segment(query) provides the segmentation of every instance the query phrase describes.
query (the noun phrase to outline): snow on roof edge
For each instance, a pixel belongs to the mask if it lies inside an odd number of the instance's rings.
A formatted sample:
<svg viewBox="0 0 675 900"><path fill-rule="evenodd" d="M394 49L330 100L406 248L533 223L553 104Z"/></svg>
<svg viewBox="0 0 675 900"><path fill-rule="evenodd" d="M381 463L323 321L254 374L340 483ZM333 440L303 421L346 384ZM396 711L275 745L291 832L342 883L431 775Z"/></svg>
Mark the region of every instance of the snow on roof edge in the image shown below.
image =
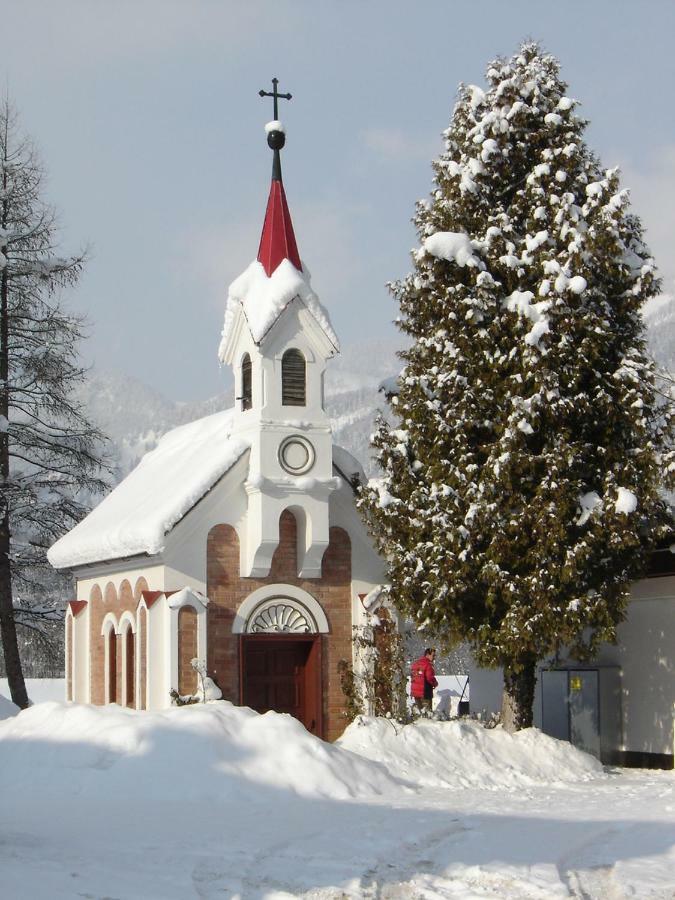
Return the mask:
<svg viewBox="0 0 675 900"><path fill-rule="evenodd" d="M178 427L166 433L160 440L157 447L145 455L136 467L75 527L52 545L47 554L50 564L57 569L66 569L142 555L156 555L163 550L165 537L235 464L251 446L246 440L229 436L233 410L226 410Z"/></svg>
<svg viewBox="0 0 675 900"><path fill-rule="evenodd" d="M297 296L317 322L338 352L340 348L339 340L334 330L328 313L311 287L311 273L302 260L303 271L299 272L288 259L284 259L269 278L261 263L255 259L229 286L224 321L218 355L221 362L226 362L227 349L236 320L237 307L241 308L254 341L259 345L286 307Z"/></svg>

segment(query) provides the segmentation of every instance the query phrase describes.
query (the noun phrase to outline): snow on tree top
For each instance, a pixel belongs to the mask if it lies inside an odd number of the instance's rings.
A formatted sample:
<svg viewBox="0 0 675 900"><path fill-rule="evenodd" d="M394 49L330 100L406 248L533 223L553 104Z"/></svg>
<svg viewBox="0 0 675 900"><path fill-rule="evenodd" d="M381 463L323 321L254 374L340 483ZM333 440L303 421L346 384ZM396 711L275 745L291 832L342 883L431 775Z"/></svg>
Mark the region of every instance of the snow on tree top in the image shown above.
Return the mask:
<svg viewBox="0 0 675 900"><path fill-rule="evenodd" d="M219 353L220 361L225 362L226 348L235 322L238 309L242 309L254 341L260 343L288 304L297 297L315 318L335 348L339 350L339 342L331 323L328 314L310 285L310 274L303 261L303 272L298 271L288 259L283 259L269 278L262 264L256 260L230 285Z"/></svg>
<svg viewBox="0 0 675 900"><path fill-rule="evenodd" d="M227 410L174 429L163 436L154 450L145 455L136 468L79 524L52 546L48 552L49 563L60 569L139 554L156 554L163 549L166 534L243 454L249 446L245 440L230 438L232 410Z"/></svg>

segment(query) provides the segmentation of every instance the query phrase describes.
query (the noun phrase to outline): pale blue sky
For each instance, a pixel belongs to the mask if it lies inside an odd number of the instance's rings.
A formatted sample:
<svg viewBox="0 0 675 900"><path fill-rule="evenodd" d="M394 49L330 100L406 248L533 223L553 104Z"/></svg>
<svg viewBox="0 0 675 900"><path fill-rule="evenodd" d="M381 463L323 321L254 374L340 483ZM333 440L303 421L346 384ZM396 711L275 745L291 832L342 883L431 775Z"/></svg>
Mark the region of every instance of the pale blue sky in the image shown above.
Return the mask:
<svg viewBox="0 0 675 900"><path fill-rule="evenodd" d="M383 284L407 271L414 235L410 222L414 201L430 191L430 159L439 152L459 81L482 84L487 62L498 54L510 55L524 37L534 37L561 59L564 75L591 123L587 138L607 166L620 164L669 290L675 283L672 235L675 218L675 52L675 4L669 0L566 2L395 2L391 0L352 2L221 2L202 0L0 0L0 72L49 168L49 197L60 208L65 251L90 242L93 251L84 277L69 301L91 319L91 337L82 348L85 359L135 375L174 399L196 399L217 393L225 381L216 357L227 285L256 255L272 166L263 126L271 117L271 103L256 96L275 74L295 98L281 107L289 138L283 156L284 179L300 252L344 345L369 336L392 335L396 309Z"/></svg>

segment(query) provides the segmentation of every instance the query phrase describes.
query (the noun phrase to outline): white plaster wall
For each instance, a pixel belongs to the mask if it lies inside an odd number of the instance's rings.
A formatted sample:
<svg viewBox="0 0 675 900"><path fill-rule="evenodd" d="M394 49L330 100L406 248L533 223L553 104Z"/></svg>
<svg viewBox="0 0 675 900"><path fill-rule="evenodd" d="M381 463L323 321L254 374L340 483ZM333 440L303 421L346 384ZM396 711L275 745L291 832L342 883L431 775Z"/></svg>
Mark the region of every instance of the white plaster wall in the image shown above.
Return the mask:
<svg viewBox="0 0 675 900"><path fill-rule="evenodd" d="M248 499L243 487L248 472L248 461L246 455L230 470L183 520L169 533L163 554L164 566L162 589L177 590L187 585L206 594L206 555L208 532L217 524L230 524L242 535L247 515ZM350 536L352 547L352 572L354 593L366 593L385 579L385 568L383 562L375 551L371 540L355 506L353 491L344 483L338 490L333 492L328 501L330 525L344 528ZM279 511L294 504L294 495L289 495L285 503L280 505ZM278 536L278 514L273 522Z"/></svg>
<svg viewBox="0 0 675 900"><path fill-rule="evenodd" d="M169 611L165 602L157 601L148 611L148 658L147 662L148 670L148 679L147 702L148 709L163 709L169 707L171 702L169 692L171 687L169 650L170 646L169 619Z"/></svg>
<svg viewBox="0 0 675 900"><path fill-rule="evenodd" d="M481 668L476 664L471 656L468 668L470 691L470 708L472 713L477 713L484 709L487 713L500 712L502 695L503 675L501 669L492 670Z"/></svg>
<svg viewBox="0 0 675 900"><path fill-rule="evenodd" d="M248 458L246 454L178 524L167 537L163 558L165 562L165 583L162 589L177 590L187 586L206 594L207 537L212 527L219 524L230 524L241 534L247 511L247 498L243 486L248 469Z"/></svg>
<svg viewBox="0 0 675 900"><path fill-rule="evenodd" d="M617 630L618 645L604 645L598 656L600 663L620 665L622 671L622 705L624 750L664 754L673 754L673 715L675 707L675 576L645 580L634 584L626 620Z"/></svg>
<svg viewBox="0 0 675 900"><path fill-rule="evenodd" d="M87 605L77 616L73 617L73 641L74 645L72 658L73 662L73 698L74 702L86 703L90 702L90 689L89 668L90 664L89 645L89 609Z"/></svg>

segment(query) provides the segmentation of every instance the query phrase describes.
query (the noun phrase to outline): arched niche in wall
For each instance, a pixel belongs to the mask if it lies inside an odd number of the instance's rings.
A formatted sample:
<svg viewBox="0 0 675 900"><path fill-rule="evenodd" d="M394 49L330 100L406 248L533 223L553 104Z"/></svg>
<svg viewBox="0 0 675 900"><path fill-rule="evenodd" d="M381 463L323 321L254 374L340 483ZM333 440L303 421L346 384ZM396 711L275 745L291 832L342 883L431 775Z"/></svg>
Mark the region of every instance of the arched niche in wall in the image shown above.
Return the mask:
<svg viewBox="0 0 675 900"><path fill-rule="evenodd" d="M117 618L113 612L108 612L105 616L102 623L101 632L104 642L104 700L105 704L118 702L118 640L119 626Z"/></svg>
<svg viewBox="0 0 675 900"><path fill-rule="evenodd" d="M119 627L122 655L121 677L122 695L120 699L124 706L135 708L136 703L136 621L134 617L129 611L125 611L120 618ZM132 591L128 581L123 584L129 585L128 592ZM122 594L122 584L119 592Z"/></svg>
<svg viewBox="0 0 675 900"><path fill-rule="evenodd" d="M110 581L105 585L104 596L104 602L107 607L114 605L117 601L117 591L114 584Z"/></svg>

